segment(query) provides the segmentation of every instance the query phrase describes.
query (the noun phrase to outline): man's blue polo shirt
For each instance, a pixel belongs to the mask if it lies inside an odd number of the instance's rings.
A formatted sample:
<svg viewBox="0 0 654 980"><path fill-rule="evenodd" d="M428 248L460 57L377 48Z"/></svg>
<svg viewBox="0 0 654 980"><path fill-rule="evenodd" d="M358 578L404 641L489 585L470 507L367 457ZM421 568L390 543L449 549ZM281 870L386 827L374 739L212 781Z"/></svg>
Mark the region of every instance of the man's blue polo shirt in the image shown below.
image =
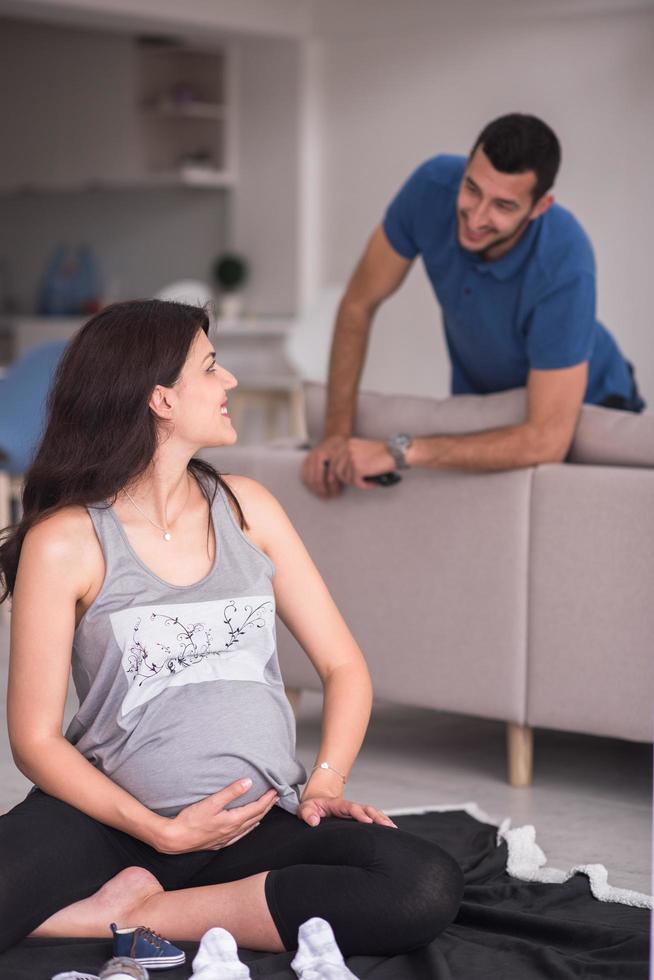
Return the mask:
<svg viewBox="0 0 654 980"><path fill-rule="evenodd" d="M545 214L531 222L515 246L499 260L489 262L459 246L457 235L456 199L467 158L440 154L422 164L409 178L389 206L382 226L393 249L409 260L420 254L443 313L446 339L452 364L452 393L489 393L525 386L530 368L545 370L563 368L589 361L589 376L584 401L598 404L611 395L630 397L634 389L629 368L613 337L596 319L595 263L591 245L581 226L570 212L555 203Z"/></svg>

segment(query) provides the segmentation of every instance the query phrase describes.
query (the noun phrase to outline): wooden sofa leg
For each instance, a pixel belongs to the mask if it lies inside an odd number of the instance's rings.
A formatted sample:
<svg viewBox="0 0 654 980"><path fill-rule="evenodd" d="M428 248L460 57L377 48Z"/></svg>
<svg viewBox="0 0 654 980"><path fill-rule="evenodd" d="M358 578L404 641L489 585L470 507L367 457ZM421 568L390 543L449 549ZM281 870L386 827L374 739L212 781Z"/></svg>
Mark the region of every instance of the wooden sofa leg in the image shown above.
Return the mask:
<svg viewBox="0 0 654 980"><path fill-rule="evenodd" d="M509 781L512 787L521 788L530 786L532 781L533 761L533 730L528 726L524 726L514 723L507 723L507 744Z"/></svg>
<svg viewBox="0 0 654 980"><path fill-rule="evenodd" d="M285 693L295 716L297 718L298 716L300 705L302 691L298 688L289 687L285 687Z"/></svg>

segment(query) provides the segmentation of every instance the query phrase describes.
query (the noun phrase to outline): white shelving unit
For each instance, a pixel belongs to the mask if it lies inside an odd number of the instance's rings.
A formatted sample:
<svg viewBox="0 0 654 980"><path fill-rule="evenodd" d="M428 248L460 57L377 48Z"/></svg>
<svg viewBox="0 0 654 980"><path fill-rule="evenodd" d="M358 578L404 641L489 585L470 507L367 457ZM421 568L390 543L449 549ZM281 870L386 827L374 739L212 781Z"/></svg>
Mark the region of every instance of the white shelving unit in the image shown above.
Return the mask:
<svg viewBox="0 0 654 980"><path fill-rule="evenodd" d="M222 49L206 50L184 46L140 44L138 48L140 129L143 140L143 154L146 177L155 184L177 182L184 185L202 187L227 187L235 180L235 112L233 51L227 45Z"/></svg>
<svg viewBox="0 0 654 980"><path fill-rule="evenodd" d="M163 101L156 105L143 108L145 113L154 117L171 118L169 117L180 118L214 120L223 120L226 116L226 106L209 103L197 102L186 105L177 105L172 101Z"/></svg>
<svg viewBox="0 0 654 980"><path fill-rule="evenodd" d="M91 35L94 63L105 84L99 93L89 72L91 57L73 36L43 70L51 73L51 86L25 90L18 115L7 91L0 92L0 106L7 121L6 149L0 162L0 194L5 195L177 187L217 189L232 187L236 184L237 92L236 44L230 41L216 42L205 49L186 43L146 43L137 37L121 39ZM8 83L8 69L0 67L0 78Z"/></svg>

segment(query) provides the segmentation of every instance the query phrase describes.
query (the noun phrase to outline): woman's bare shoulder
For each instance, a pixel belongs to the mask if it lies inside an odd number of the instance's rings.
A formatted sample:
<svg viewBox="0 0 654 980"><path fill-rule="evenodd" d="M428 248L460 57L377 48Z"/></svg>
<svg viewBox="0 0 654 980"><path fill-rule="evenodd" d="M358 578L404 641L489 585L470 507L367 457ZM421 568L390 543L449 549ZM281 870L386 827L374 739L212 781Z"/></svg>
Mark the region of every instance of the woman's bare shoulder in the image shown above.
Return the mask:
<svg viewBox="0 0 654 980"><path fill-rule="evenodd" d="M221 475L221 478L233 492L242 508L245 519L249 526L248 531L250 537L261 547L265 544L271 527L279 522L280 517L285 517L284 511L277 499L264 485L249 477L238 475Z"/></svg>
<svg viewBox="0 0 654 980"><path fill-rule="evenodd" d="M247 521L248 517L247 511L251 512L254 516L272 512L281 506L273 494L262 484L256 480L246 476L230 474L221 476L222 479L232 491L242 506Z"/></svg>
<svg viewBox="0 0 654 980"><path fill-rule="evenodd" d="M90 517L86 508L80 505L69 505L61 508L37 521L29 530L27 536L45 546L60 547L69 547L76 544L80 541L80 537L92 530L92 525Z"/></svg>
<svg viewBox="0 0 654 980"><path fill-rule="evenodd" d="M249 477L235 474L221 474L221 478L236 495L244 499L257 499L266 494L272 496L261 483Z"/></svg>
<svg viewBox="0 0 654 980"><path fill-rule="evenodd" d="M87 576L95 558L98 545L90 516L86 508L80 505L68 505L41 519L29 529L25 537L21 551L21 560L37 560L53 565L65 563L69 571L76 569L83 579Z"/></svg>
<svg viewBox="0 0 654 980"><path fill-rule="evenodd" d="M66 506L42 518L28 530L22 543L13 598L17 622L25 623L35 609L46 612L54 624L60 611L64 614L71 604L75 604L87 594L102 573L103 562L102 551L86 509L81 506Z"/></svg>

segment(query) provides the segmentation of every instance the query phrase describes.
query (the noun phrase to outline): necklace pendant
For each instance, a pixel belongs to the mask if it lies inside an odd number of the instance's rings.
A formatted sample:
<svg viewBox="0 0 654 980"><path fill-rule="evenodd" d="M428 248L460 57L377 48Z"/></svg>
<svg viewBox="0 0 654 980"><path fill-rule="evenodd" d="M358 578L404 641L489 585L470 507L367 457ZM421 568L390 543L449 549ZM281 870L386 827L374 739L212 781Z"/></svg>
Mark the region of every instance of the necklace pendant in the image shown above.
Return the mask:
<svg viewBox="0 0 654 980"><path fill-rule="evenodd" d="M163 536L164 540L166 541L170 541L172 537L171 533L169 532L165 532Z"/></svg>

